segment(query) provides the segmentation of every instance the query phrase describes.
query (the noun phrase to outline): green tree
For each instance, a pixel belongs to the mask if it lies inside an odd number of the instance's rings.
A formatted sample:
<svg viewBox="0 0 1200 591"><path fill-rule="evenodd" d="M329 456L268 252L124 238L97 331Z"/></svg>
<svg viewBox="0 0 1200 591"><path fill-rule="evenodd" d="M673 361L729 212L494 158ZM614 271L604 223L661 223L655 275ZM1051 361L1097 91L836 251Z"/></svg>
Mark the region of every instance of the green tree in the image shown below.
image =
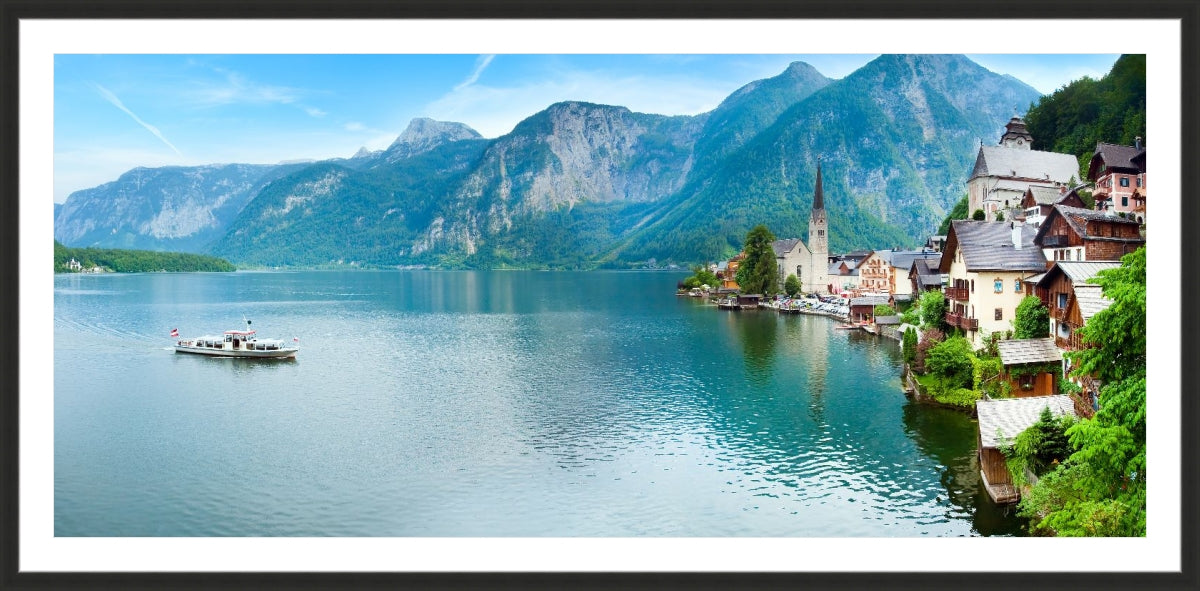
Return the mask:
<svg viewBox="0 0 1200 591"><path fill-rule="evenodd" d="M784 292L789 296L794 296L802 289L799 281L795 274L789 274L786 279L784 285Z"/></svg>
<svg viewBox="0 0 1200 591"><path fill-rule="evenodd" d="M1042 409L1039 420L1016 436L1011 446L1000 448L1006 457L1006 463L1015 484L1028 484L1024 474L1026 467L1036 476L1042 476L1058 464L1066 460L1073 450L1066 431L1075 423L1074 418L1068 415L1054 417L1047 406Z"/></svg>
<svg viewBox="0 0 1200 591"><path fill-rule="evenodd" d="M1005 219L1004 212L1002 211L997 211L996 214L995 221L1004 221Z"/></svg>
<svg viewBox="0 0 1200 591"><path fill-rule="evenodd" d="M1017 306L1013 323L1014 328L1013 339L1019 339L1045 338L1049 336L1049 312L1038 297L1031 295L1025 297Z"/></svg>
<svg viewBox="0 0 1200 591"><path fill-rule="evenodd" d="M741 262L736 275L736 279L743 293L753 293L770 295L777 292L778 277L776 261L774 250L771 244L776 238L765 225L757 225L746 235L745 248L746 258Z"/></svg>
<svg viewBox="0 0 1200 591"><path fill-rule="evenodd" d="M972 214L972 219L976 221L986 221L986 215L982 209L976 209Z"/></svg>
<svg viewBox="0 0 1200 591"><path fill-rule="evenodd" d="M929 374L939 378L944 389L969 388L973 383L973 364L974 356L970 342L962 336L956 336L948 338L930 349L925 360L925 366Z"/></svg>
<svg viewBox="0 0 1200 591"><path fill-rule="evenodd" d="M1066 462L1036 485L1031 495L1021 502L1021 512L1038 520L1034 527L1068 536L1144 536L1146 527L1146 260L1144 247L1123 257L1119 268L1102 271L1091 281L1100 285L1111 305L1091 318L1080 331L1083 342L1091 347L1067 355L1076 366L1073 376L1093 375L1104 384L1100 393L1100 409L1092 419L1081 421L1066 431L1074 450Z"/></svg>
<svg viewBox="0 0 1200 591"><path fill-rule="evenodd" d="M891 307L887 305L878 305L874 307L873 314L875 316L888 316L895 315L896 311Z"/></svg>
<svg viewBox="0 0 1200 591"><path fill-rule="evenodd" d="M919 302L921 313L921 322L923 327L944 330L944 319L946 311L945 295L939 291L926 291L921 296Z"/></svg>
<svg viewBox="0 0 1200 591"><path fill-rule="evenodd" d="M917 330L910 325L903 334L902 341L902 348L904 361L911 365L915 359L917 349L918 339Z"/></svg>

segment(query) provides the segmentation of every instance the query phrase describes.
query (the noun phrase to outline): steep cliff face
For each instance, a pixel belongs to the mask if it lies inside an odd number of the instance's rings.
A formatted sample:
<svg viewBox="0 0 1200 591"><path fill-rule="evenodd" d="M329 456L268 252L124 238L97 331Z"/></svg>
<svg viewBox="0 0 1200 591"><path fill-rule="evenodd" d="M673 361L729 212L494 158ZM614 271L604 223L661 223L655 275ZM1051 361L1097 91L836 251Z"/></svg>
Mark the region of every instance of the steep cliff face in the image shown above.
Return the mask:
<svg viewBox="0 0 1200 591"><path fill-rule="evenodd" d="M200 250L210 241L222 234L229 223L266 182L299 166L229 164L191 167L136 168L123 175L116 181L71 194L55 217L54 238L62 243L71 246L96 246L161 250Z"/></svg>
<svg viewBox="0 0 1200 591"><path fill-rule="evenodd" d="M582 202L593 204L621 204L658 202L680 189L691 167L692 147L703 126L704 117L671 117L634 113L626 108L577 102L558 103L518 124L510 134L494 140L426 233L413 244L413 253L442 249L474 254L478 243L490 237L501 236L512 230L514 218L535 217L563 208L570 209Z"/></svg>

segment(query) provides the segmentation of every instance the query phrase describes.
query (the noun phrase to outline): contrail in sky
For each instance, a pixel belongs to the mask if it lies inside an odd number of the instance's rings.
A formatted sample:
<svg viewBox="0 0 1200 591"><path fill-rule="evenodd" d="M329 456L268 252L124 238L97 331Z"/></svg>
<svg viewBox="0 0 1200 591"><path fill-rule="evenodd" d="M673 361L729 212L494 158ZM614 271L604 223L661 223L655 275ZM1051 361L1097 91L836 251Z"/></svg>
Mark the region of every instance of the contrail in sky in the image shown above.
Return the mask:
<svg viewBox="0 0 1200 591"><path fill-rule="evenodd" d="M123 111L174 151L178 155L182 156L182 153L169 141L164 136L156 127L145 122L124 105L113 93L99 84L94 84L95 88L105 99L116 107Z"/></svg>
<svg viewBox="0 0 1200 591"><path fill-rule="evenodd" d="M477 62L476 68L466 80L454 87L455 92L456 91L460 90L476 82L484 70L496 56L493 54L492 54L482 56Z"/></svg>

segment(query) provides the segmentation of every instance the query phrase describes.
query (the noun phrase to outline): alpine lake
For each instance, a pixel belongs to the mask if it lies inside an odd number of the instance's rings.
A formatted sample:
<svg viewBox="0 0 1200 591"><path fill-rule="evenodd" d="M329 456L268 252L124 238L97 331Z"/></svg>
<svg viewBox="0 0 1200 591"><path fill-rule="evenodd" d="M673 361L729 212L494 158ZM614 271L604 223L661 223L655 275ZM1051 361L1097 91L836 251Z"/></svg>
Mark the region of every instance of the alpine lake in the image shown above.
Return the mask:
<svg viewBox="0 0 1200 591"><path fill-rule="evenodd" d="M902 392L900 343L858 331L835 330L832 318L758 310L731 312L673 293L684 272L391 271L57 275L54 279L54 530L55 536L254 536L893 537L1022 535L1023 522L1012 507L994 507L980 485L974 421L967 413L913 402ZM300 339L296 360L214 358L173 352L172 328L185 338L244 328L244 315L263 338Z"/></svg>

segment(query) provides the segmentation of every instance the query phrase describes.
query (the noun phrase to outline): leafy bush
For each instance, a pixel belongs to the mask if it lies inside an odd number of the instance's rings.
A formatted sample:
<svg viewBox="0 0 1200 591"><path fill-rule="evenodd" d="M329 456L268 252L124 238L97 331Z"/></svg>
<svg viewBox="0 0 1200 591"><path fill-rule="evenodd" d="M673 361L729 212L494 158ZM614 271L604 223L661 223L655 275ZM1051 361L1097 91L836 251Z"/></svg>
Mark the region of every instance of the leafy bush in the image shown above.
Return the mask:
<svg viewBox="0 0 1200 591"><path fill-rule="evenodd" d="M934 390L933 394L933 398L940 403L955 406L966 408L972 408L976 401L980 400L982 396L979 392L966 388L948 388L940 391Z"/></svg>
<svg viewBox="0 0 1200 591"><path fill-rule="evenodd" d="M976 209L972 215L972 220L979 221L986 221L986 215L982 209Z"/></svg>
<svg viewBox="0 0 1200 591"><path fill-rule="evenodd" d="M1011 384L1003 375L1003 368L1002 361L995 357L974 358L973 365L973 385L974 389L992 398L1004 398L1009 396L1011 392Z"/></svg>
<svg viewBox="0 0 1200 591"><path fill-rule="evenodd" d="M890 316L895 314L895 310L891 307L887 305L876 305L873 311L873 316Z"/></svg>
<svg viewBox="0 0 1200 591"><path fill-rule="evenodd" d="M923 374L927 372L925 364L926 358L930 349L940 343L945 339L945 335L941 330L935 329L927 329L921 336L921 340L919 341L914 359L913 369L918 373Z"/></svg>
<svg viewBox="0 0 1200 591"><path fill-rule="evenodd" d="M968 387L972 385L973 377L973 362L975 358L970 342L963 337L955 336L935 345L929 349L925 361L925 365L927 372L945 381L947 389Z"/></svg>

